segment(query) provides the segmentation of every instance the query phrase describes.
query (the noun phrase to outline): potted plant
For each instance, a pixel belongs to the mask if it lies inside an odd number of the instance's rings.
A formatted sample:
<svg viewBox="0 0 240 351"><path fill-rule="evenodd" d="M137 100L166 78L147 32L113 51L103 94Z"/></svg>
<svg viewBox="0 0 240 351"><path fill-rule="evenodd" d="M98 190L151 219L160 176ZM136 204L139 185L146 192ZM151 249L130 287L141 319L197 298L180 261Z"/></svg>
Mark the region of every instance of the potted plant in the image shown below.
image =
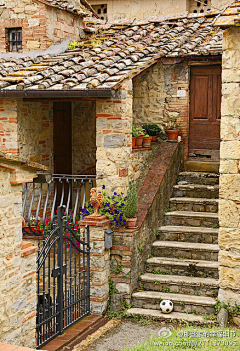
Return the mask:
<svg viewBox="0 0 240 351"><path fill-rule="evenodd" d="M179 128L178 121L180 117L178 112L172 112L171 114L168 112L166 113L167 117L167 123L166 132L168 136L168 140L173 141L174 141L178 140L179 132L180 132L178 128Z"/></svg>
<svg viewBox="0 0 240 351"><path fill-rule="evenodd" d="M129 184L129 188L127 192L127 197L126 201L125 210L127 224L127 228L134 228L136 227L137 217L136 218L137 210L137 193L135 184L130 181Z"/></svg>
<svg viewBox="0 0 240 351"><path fill-rule="evenodd" d="M140 127L136 128L136 148L142 148L143 141L144 131L142 128L143 127Z"/></svg>
<svg viewBox="0 0 240 351"><path fill-rule="evenodd" d="M143 138L143 148L149 148L151 147L151 143L152 137L147 134L145 134Z"/></svg>
<svg viewBox="0 0 240 351"><path fill-rule="evenodd" d="M162 134L162 129L156 124L150 124L148 125L144 125L142 128L146 131L149 136L152 136L152 142L156 142L157 141L157 137L161 132Z"/></svg>
<svg viewBox="0 0 240 351"><path fill-rule="evenodd" d="M133 124L132 129L132 149L136 149L136 142L137 132L135 127L134 126Z"/></svg>

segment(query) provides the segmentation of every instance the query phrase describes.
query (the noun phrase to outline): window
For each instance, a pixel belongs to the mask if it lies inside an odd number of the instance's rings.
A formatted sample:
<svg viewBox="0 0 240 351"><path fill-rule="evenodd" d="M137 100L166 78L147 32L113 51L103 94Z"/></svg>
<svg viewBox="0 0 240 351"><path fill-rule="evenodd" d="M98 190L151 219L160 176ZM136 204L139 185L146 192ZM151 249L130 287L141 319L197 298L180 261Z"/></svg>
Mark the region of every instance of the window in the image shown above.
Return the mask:
<svg viewBox="0 0 240 351"><path fill-rule="evenodd" d="M104 20L108 20L107 11L107 4L102 4L98 5L92 5L92 6L94 10L98 15L100 19Z"/></svg>
<svg viewBox="0 0 240 351"><path fill-rule="evenodd" d="M188 11L192 13L202 13L210 10L211 8L211 0L189 0L189 6Z"/></svg>
<svg viewBox="0 0 240 351"><path fill-rule="evenodd" d="M8 42L8 51L12 52L16 52L22 49L22 28L12 28L7 30Z"/></svg>

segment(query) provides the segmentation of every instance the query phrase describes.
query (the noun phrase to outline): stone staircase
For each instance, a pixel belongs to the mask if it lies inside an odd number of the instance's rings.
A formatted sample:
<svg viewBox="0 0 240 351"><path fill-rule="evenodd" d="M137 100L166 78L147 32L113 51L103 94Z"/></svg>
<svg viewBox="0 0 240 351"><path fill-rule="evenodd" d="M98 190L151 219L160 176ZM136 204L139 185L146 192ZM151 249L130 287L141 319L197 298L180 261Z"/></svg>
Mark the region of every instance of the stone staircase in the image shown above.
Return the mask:
<svg viewBox="0 0 240 351"><path fill-rule="evenodd" d="M194 172L183 172L179 174L178 183L173 190L173 196L170 200L170 205L165 214L165 221L159 229L158 238L152 245L151 257L146 260L145 273L140 276L138 291L132 294L133 307L128 310L129 315L142 315L148 317L154 317L158 320L173 320L188 321L194 323L210 323L203 315L215 314L216 297L218 293L218 213L219 175L214 173ZM159 304L162 299L170 299L174 304L173 312L169 314L164 314L160 312Z"/></svg>

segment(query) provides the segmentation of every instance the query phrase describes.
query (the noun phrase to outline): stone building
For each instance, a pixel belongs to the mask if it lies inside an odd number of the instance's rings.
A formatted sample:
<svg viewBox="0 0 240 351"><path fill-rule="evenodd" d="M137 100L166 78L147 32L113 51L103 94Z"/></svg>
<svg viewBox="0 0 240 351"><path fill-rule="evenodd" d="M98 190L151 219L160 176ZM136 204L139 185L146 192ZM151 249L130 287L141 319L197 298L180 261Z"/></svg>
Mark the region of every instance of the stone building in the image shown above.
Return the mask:
<svg viewBox="0 0 240 351"><path fill-rule="evenodd" d="M98 14L99 18L110 21L120 19L133 18L135 17L139 19L146 18L150 16L162 15L166 15L176 13L188 12L195 13L202 13L211 10L223 9L227 5L232 2L229 0L200 0L202 1L194 0L173 0L169 1L165 0L139 0L135 1L123 0L89 0L89 2L92 6L96 13Z"/></svg>
<svg viewBox="0 0 240 351"><path fill-rule="evenodd" d="M239 246L240 232L239 226L240 182L239 166L240 156L240 139L239 130L240 122L239 118L240 114L239 84L240 70L239 63L240 41L239 24L240 18L239 14L240 8L240 1L236 1L216 20L216 25L224 28L223 37L223 55L222 88L223 94L222 98L221 123L220 176L220 206L219 219L220 223L219 238L220 252L219 256L220 270L220 287L219 296L222 301L234 303L240 306L240 269L240 250Z"/></svg>
<svg viewBox="0 0 240 351"><path fill-rule="evenodd" d="M86 19L85 37L75 50L68 50L54 57L40 54L35 58L30 55L15 59L0 57L0 109L1 131L0 135L1 151L15 156L18 160L27 159L31 163L44 165L51 173L70 174L88 174L92 172L102 176L97 182L97 186L107 185L109 191L116 191L126 193L129 180L139 180L148 151L133 151L132 146L132 125L140 126L146 123L156 123L163 128L166 123L166 113L179 113L181 135L184 142L184 156L186 161L191 157L204 157L213 161L219 159L220 132L222 37L222 29L213 25L219 13L214 12L150 18L145 21L124 21L120 23L106 24L94 19ZM229 192L237 194L237 178L238 152L236 141L231 139L230 133L235 138L234 126L230 131L222 129L223 136L233 152L225 157L223 145L221 152L222 191L221 195L224 212L231 206L237 214L238 199L236 195L233 200L228 193L223 193L228 189L223 183L231 176L233 186ZM94 253L96 262L99 248L104 267L96 267L96 281L92 280L92 289L91 304L101 311L105 310L108 297L108 286L106 278L109 267L105 260L109 260L109 252L105 255L103 246L104 231L100 240L95 232L96 241L101 241L101 247L96 245ZM238 270L235 266L237 251L229 249L228 244L223 243L220 261L230 254L228 270L222 265L220 274L233 274ZM121 245L124 256L124 264L129 265L131 247L145 244L148 230L143 226L142 233L144 242ZM226 240L229 232L237 233L237 223L233 222L227 227L226 236L222 230L222 240ZM231 275L229 286L222 280L222 294L227 292L232 283L233 290L238 290ZM163 147L165 154L171 149L171 155L179 159L181 153L176 151L178 146ZM121 280L117 286L129 297L131 292ZM230 126L235 125L235 110L230 113ZM234 81L237 74L232 74L231 89L237 86ZM235 61L226 58L225 65L235 65ZM222 107L223 127L225 119L225 107L224 102ZM222 94L228 98L227 81ZM234 46L231 40L226 39L225 44ZM227 166L234 171L225 171ZM201 107L201 116L197 115ZM132 241L130 235L126 241ZM230 34L235 30L229 29Z"/></svg>
<svg viewBox="0 0 240 351"><path fill-rule="evenodd" d="M92 12L91 8L85 1L86 7L78 1L35 1L29 0L23 2L19 0L5 0L0 2L0 52L24 52L39 49L44 50L49 46L53 44L58 43L68 38L72 41L79 41L84 34L83 29L83 18L90 15Z"/></svg>

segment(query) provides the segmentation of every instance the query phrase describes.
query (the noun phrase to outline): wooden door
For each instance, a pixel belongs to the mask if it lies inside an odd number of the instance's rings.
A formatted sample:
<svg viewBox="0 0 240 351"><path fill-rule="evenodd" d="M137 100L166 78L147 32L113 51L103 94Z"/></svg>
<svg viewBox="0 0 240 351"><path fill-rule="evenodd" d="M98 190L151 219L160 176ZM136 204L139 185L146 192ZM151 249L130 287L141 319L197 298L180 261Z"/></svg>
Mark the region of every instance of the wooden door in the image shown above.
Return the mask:
<svg viewBox="0 0 240 351"><path fill-rule="evenodd" d="M72 123L71 102L54 102L53 107L53 122L54 127L53 129L54 151L54 174L72 174ZM59 205L61 196L62 186L61 184L57 184L57 205ZM66 184L65 187L65 197L68 190Z"/></svg>
<svg viewBox="0 0 240 351"><path fill-rule="evenodd" d="M220 144L220 128L221 106L221 65L216 65L214 66L207 66L193 67L191 68L190 91L190 115L189 138L189 154L204 155L210 155L219 154Z"/></svg>

